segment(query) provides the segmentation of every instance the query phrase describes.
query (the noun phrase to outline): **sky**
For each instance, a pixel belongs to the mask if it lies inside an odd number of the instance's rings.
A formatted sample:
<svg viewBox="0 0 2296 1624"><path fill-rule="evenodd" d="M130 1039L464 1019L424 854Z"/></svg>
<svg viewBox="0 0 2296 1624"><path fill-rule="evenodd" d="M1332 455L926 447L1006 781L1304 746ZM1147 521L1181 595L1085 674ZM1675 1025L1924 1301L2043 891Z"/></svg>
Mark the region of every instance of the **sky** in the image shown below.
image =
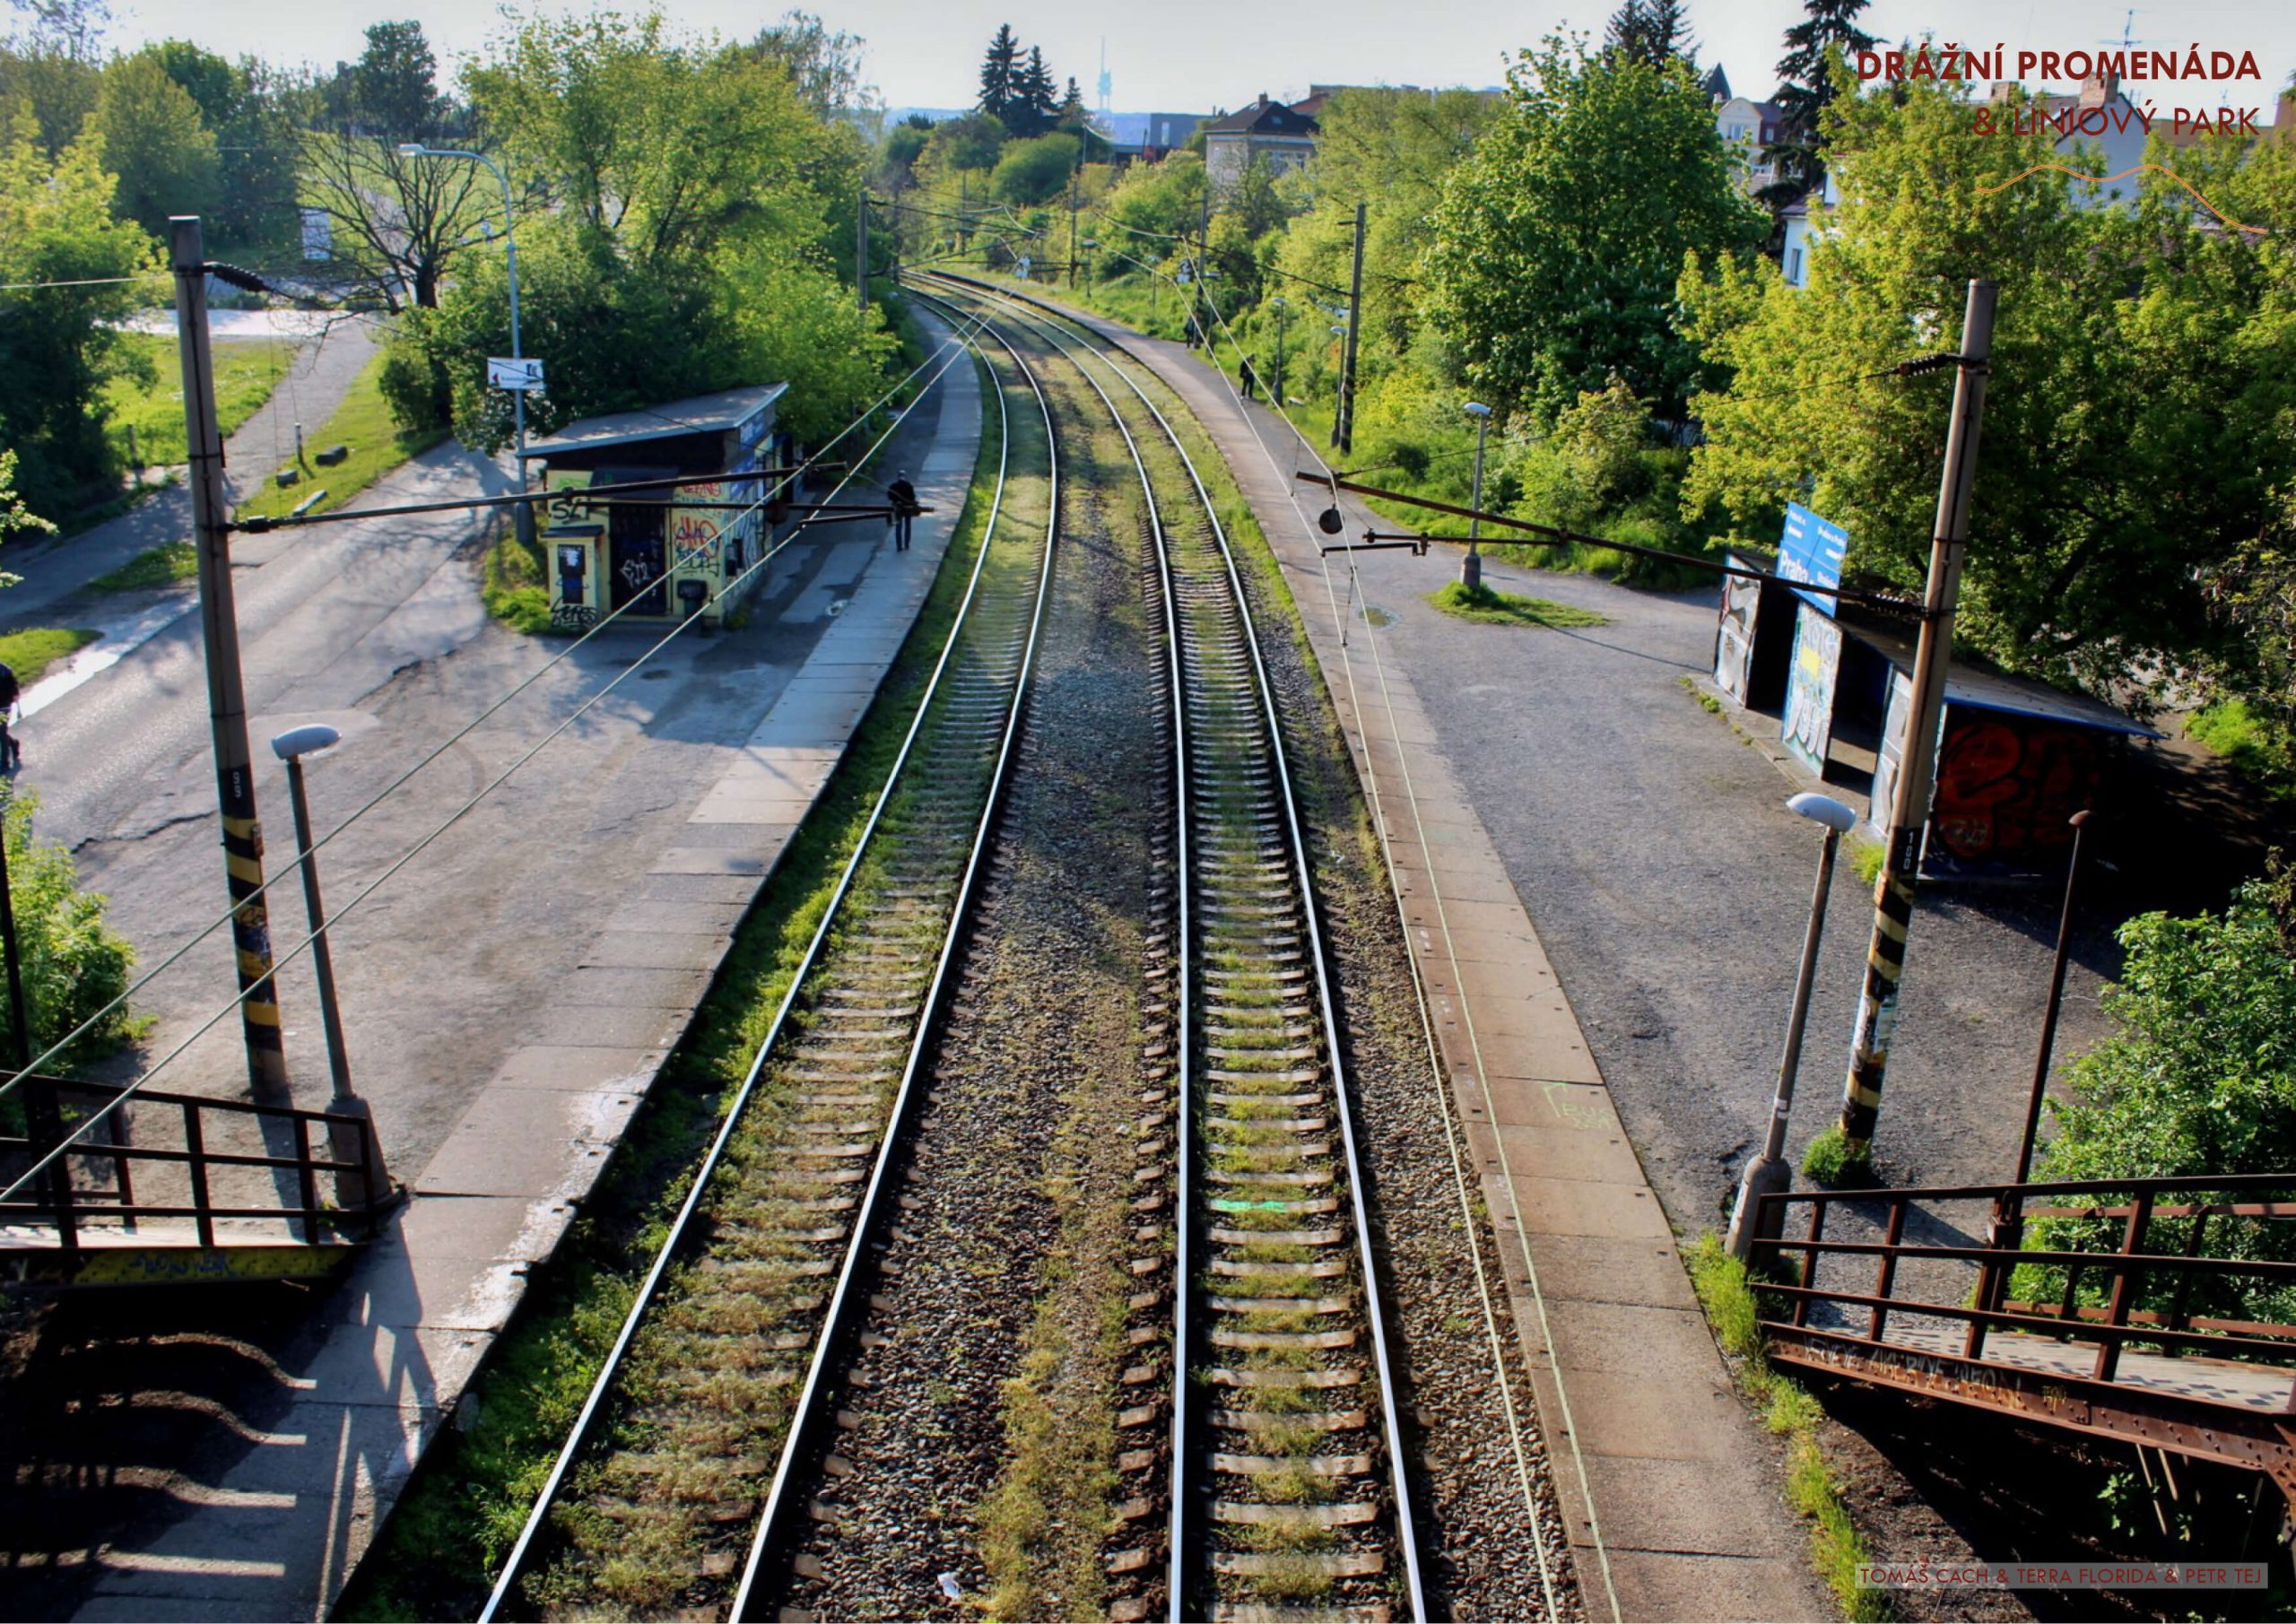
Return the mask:
<svg viewBox="0 0 2296 1624"><path fill-rule="evenodd" d="M1039 45L1056 75L1074 75L1092 106L1104 43L1116 110L1203 112L1247 105L1263 91L1280 100L1304 97L1310 83L1483 86L1499 83L1515 50L1559 28L1598 33L1617 0L794 0L866 42L865 73L891 106L958 107L972 101L981 50L999 22L1010 22L1025 45ZM504 28L500 10L468 0L374 0L351 6L303 0L115 0L110 44L125 49L149 39L186 37L222 54L329 64L358 56L369 22L418 19L445 63L480 50ZM1973 50L2076 50L2122 39L2129 8L2118 0L1875 0L1860 22L1889 41L1928 33ZM2272 91L2296 72L2296 6L2281 0L2159 0L2135 10L2132 37L2154 49L2253 51L2266 78L2226 88L2179 82L2188 105L2272 107ZM1800 0L1689 0L1700 66L1720 61L1737 91L1761 97L1773 89L1783 30L1802 17ZM662 0L666 13L690 29L745 38L793 0ZM588 11L591 1L540 0L539 9ZM642 10L648 0L619 0L619 10Z"/></svg>

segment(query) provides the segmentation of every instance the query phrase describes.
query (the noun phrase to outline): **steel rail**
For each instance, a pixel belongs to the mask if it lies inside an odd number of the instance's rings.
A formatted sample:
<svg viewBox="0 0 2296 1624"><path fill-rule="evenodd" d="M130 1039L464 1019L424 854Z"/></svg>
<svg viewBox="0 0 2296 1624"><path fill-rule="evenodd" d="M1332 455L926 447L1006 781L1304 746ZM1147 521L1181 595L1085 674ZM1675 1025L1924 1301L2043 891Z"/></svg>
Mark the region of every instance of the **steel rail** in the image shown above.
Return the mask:
<svg viewBox="0 0 2296 1624"><path fill-rule="evenodd" d="M904 774L966 626L1001 514L1011 456L1011 444L1002 387L996 387L1001 426L998 471L981 543L962 598L903 741L813 934L791 976L787 989L641 1285L478 1619L485 1624L498 1618L525 1571L537 1538L614 1385L640 1325L679 1255L760 1081L767 1057L778 1047L796 1004L842 915L842 908Z"/></svg>
<svg viewBox="0 0 2296 1624"><path fill-rule="evenodd" d="M1192 457L1170 421L1125 368L1088 342L1082 346L1126 385L1155 421L1184 466L1219 549L1231 594L1238 611L1284 810L1285 829L1314 969L1316 988L1349 1181L1349 1195L1386 1433L1388 1468L1396 1512L1397 1552L1405 1567L1407 1594L1414 1620L1427 1616L1390 1357L1358 1145L1330 981L1328 954L1324 942L1318 908L1282 726L1251 612L1225 528ZM1196 1538L1181 1539L1184 1508L1196 1498L1185 1493L1187 1456L1176 1450L1172 1494L1174 1585L1170 1594L1170 1617L1176 1621L1186 1618L1183 1587L1177 1582L1187 1554L1205 1548ZM1044 313L1031 323L1074 360L1071 343L1061 334L1059 325L1070 318L1042 302L945 273L935 276L1005 303L1025 303ZM1176 1359L1175 1377L1176 1444L1181 1441L1177 1412L1187 1407L1190 1387ZM1189 1293L1188 1276L1176 1269L1176 1298L1184 1303ZM1178 890L1185 920L1188 887L1187 869L1183 868ZM1188 1211L1184 1207L1176 1211L1178 1232L1185 1235ZM1183 1070L1179 1093L1184 1103L1188 1098L1188 1075ZM1111 412L1129 445L1133 439L1111 404ZM1182 935L1183 987L1187 984L1186 936ZM1185 1196L1187 1157L1183 1150L1181 1192ZM1185 1147L1192 1142L1183 1128L1178 1142ZM1106 393L1093 381L1094 391L1106 402ZM1079 373L1091 382L1089 372L1078 363ZM1161 525L1157 529L1160 551L1163 545ZM1172 656L1176 665L1180 656L1176 645ZM1186 821L1186 801L1181 802L1182 822Z"/></svg>
<svg viewBox="0 0 2296 1624"><path fill-rule="evenodd" d="M1037 656L1057 560L1059 507L1058 454L1048 402L1033 370L1002 334L992 334L1007 351L1037 400L1044 421L1049 486L1046 537L1035 599L997 756L959 887L864 1197L857 1210L837 1281L757 1526L729 1617L735 1621L748 1617L770 1552L787 1538L787 1526L804 1508L799 1493L800 1466L833 1419L822 1403L830 1371L867 1298L858 1286L869 1238L878 1229L893 1188L892 1168L920 1089L917 1084L936 1030L951 970L970 925L972 899L1002 807ZM1000 380L995 389L1007 426L1002 454L1009 459L1011 441ZM973 577L976 583L989 550L986 534Z"/></svg>

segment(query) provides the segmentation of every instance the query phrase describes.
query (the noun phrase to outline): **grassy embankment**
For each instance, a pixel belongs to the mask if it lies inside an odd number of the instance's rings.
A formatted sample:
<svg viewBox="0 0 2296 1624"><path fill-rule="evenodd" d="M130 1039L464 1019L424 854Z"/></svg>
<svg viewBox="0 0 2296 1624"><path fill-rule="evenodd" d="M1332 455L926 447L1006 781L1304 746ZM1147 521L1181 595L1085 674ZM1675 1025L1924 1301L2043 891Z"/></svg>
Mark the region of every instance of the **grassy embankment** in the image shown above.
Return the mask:
<svg viewBox="0 0 2296 1624"><path fill-rule="evenodd" d="M21 685L28 690L54 664L100 637L96 630L83 629L33 628L0 635L0 659L14 671Z"/></svg>
<svg viewBox="0 0 2296 1624"><path fill-rule="evenodd" d="M187 453L178 341L167 334L127 334L120 341L132 355L131 369L108 382L100 396L108 415L107 434L125 465L135 468L180 464ZM262 407L286 376L297 347L287 339L215 339L212 343L218 421L227 437Z"/></svg>
<svg viewBox="0 0 2296 1624"><path fill-rule="evenodd" d="M302 482L283 488L270 481L236 511L241 517L277 517L287 513L314 492L325 491L314 512L337 508L392 469L444 439L442 434L409 435L396 431L377 386L382 358L378 353L360 374L342 404L306 442L307 454L339 444L349 447L349 456L333 468L314 468ZM91 592L109 593L162 587L191 580L196 576L196 555L190 541L176 541L152 548L89 584ZM236 406L224 403L222 354L227 343L277 344L291 353L284 341L221 341L217 343L219 413L227 435L263 403L277 377L264 386L262 395L249 395L256 372L245 371ZM173 432L179 445L183 433L179 389L160 401L155 395L145 401L150 409L172 413Z"/></svg>
<svg viewBox="0 0 2296 1624"><path fill-rule="evenodd" d="M447 438L442 430L410 433L397 430L378 384L385 358L379 350L361 371L340 405L305 441L308 456L340 444L349 448L345 460L331 467L314 466L300 482L284 488L271 481L236 510L240 517L280 517L318 492L326 493L310 511L323 512L336 508L411 457L434 447Z"/></svg>
<svg viewBox="0 0 2296 1624"><path fill-rule="evenodd" d="M412 1481L336 1611L343 1620L469 1617L517 1535L693 1175L696 1163L786 991L920 701L934 662L951 632L993 490L998 447L992 417L985 430L971 491L930 598L813 813L799 829L737 936L695 1024L638 1112L600 1183L554 1255L535 1272L521 1307L469 1392L477 1400L474 1423L441 1439Z"/></svg>

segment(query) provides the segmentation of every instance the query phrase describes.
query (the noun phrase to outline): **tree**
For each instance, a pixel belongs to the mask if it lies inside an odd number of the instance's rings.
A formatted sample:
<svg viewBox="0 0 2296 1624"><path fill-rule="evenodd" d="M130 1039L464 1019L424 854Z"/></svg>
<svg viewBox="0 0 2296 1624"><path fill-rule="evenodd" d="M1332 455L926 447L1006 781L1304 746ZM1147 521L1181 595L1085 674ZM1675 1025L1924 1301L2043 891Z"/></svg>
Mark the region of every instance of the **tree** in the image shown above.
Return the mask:
<svg viewBox="0 0 2296 1624"><path fill-rule="evenodd" d="M1957 639L2002 666L2122 699L2147 669L2215 658L2233 634L2211 609L2206 585L2244 538L2269 537L2286 520L2275 491L2296 487L2296 455L2283 429L2296 409L2296 264L2278 239L2201 229L2180 187L2148 183L2129 208L2083 209L2066 178L2019 172L2063 158L2022 99L1971 109L1967 89L1917 82L1889 96L1843 97L1830 109L1825 135L1843 203L1816 220L1805 290L1786 286L1770 266L1684 279L1685 325L1727 386L1696 403L1704 430L1683 500L1718 500L1754 534L1769 532L1784 500L1799 499L1849 530L1850 565L1916 590L1926 574L1949 392L1913 380L1846 381L1914 355L1953 348L1969 279L1987 276L2000 288L1989 391ZM2296 210L2257 222L2296 224Z"/></svg>
<svg viewBox="0 0 2296 1624"><path fill-rule="evenodd" d="M875 183L882 189L896 195L910 189L917 182L917 167L928 144L934 126L932 119L921 115L913 115L887 131L879 149Z"/></svg>
<svg viewBox="0 0 2296 1624"><path fill-rule="evenodd" d="M138 227L113 217L114 179L102 167L92 132L51 160L41 150L37 122L28 109L18 109L12 128L0 132L0 283L83 283L0 291L0 447L38 448L22 467L23 500L35 511L65 515L108 491L115 471L100 407L101 386L123 366L117 324L133 306L132 284L112 282L155 268L152 241Z"/></svg>
<svg viewBox="0 0 2296 1624"><path fill-rule="evenodd" d="M1782 82L1772 99L1779 109L1778 140L1762 150L1762 161L1774 166L1778 179L1761 188L1761 198L1774 207L1785 207L1824 185L1820 133L1824 113L1848 79L1845 63L1848 54L1872 48L1877 39L1855 26L1869 0L1806 0L1806 19L1786 31L1787 54L1777 67Z"/></svg>
<svg viewBox="0 0 2296 1624"><path fill-rule="evenodd" d="M2119 1029L2069 1067L2067 1099L2048 1102L2057 1130L2040 1157L2035 1177L2066 1181L2284 1172L2296 1159L2296 909L2289 870L2275 854L2265 878L2244 886L2223 914L2177 919L2157 912L2131 919L2118 934L2126 956L2120 978L2104 990L2103 1003ZM2205 1234L2205 1255L2287 1259L2296 1255L2286 1224L2218 1217ZM2296 1291L2277 1290L2275 1304L2246 1299L2204 1278L2192 1313L2283 1321L2296 1306ZM2031 1245L2112 1249L2118 1241L2118 1223L2049 1221L2038 1226ZM2180 1251L2190 1220L2162 1220L2148 1241L2148 1251ZM2175 1282L2151 1281L2148 1290L2165 1297Z"/></svg>
<svg viewBox="0 0 2296 1624"><path fill-rule="evenodd" d="M1058 114L1059 103L1054 78L1045 65L1040 48L1031 46L1026 62L1015 74L1006 122L1015 135L1024 139L1039 135L1050 130Z"/></svg>
<svg viewBox="0 0 2296 1624"><path fill-rule="evenodd" d="M1063 195L1076 165L1079 149L1075 137L1057 133L1010 143L991 177L991 191L998 199L1023 207L1043 204Z"/></svg>
<svg viewBox="0 0 2296 1624"><path fill-rule="evenodd" d="M104 73L89 126L98 136L101 163L117 178L116 209L157 237L164 233L170 214L207 214L216 199L221 163L215 137L202 123L199 107L152 56L139 55L117 59Z"/></svg>
<svg viewBox="0 0 2296 1624"><path fill-rule="evenodd" d="M127 990L135 960L134 946L106 923L107 898L80 889L74 858L62 844L37 839L31 830L38 799L19 789L0 799L0 807L28 1016L30 1052L39 1053L85 1022ZM59 1070L112 1053L129 1037L135 1024L126 1006L116 1008L60 1056ZM12 1034L13 1011L0 999L0 1034Z"/></svg>
<svg viewBox="0 0 2296 1624"><path fill-rule="evenodd" d="M853 135L833 134L800 100L785 73L741 52L671 35L659 13L634 19L602 12L587 16L532 19L489 60L466 69L464 82L488 128L500 134L510 161L545 183L563 208L640 265L657 266L709 251L729 233L780 222L819 235L828 198L849 199L859 184L866 156Z"/></svg>
<svg viewBox="0 0 2296 1624"><path fill-rule="evenodd" d="M924 170L938 175L957 171L982 171L995 169L1008 134L997 118L985 112L973 112L935 126L918 165Z"/></svg>
<svg viewBox="0 0 2296 1624"><path fill-rule="evenodd" d="M252 57L236 65L188 41L170 39L143 49L198 106L202 124L217 143L218 171L212 205L201 211L208 216L210 244L220 250L262 253L290 240L295 219L297 135L291 117L278 97L279 75Z"/></svg>
<svg viewBox="0 0 2296 1624"><path fill-rule="evenodd" d="M1688 64L1696 50L1680 0L1625 0L1608 24L1605 44L1605 54L1658 68L1677 57Z"/></svg>
<svg viewBox="0 0 2296 1624"><path fill-rule="evenodd" d="M977 108L1009 128L1016 93L1019 65L1019 43L1009 24L1001 24L989 46L980 74L980 91Z"/></svg>
<svg viewBox="0 0 2296 1624"><path fill-rule="evenodd" d="M500 200L492 175L470 162L403 155L391 142L340 130L304 132L300 143L306 204L326 214L333 228L334 254L340 270L356 291L381 301L391 312L437 306L449 265L485 222L500 220Z"/></svg>
<svg viewBox="0 0 2296 1624"><path fill-rule="evenodd" d="M352 117L366 134L393 142L426 139L439 133L447 106L437 83L437 60L419 21L381 22L366 28L366 49L350 71Z"/></svg>
<svg viewBox="0 0 2296 1624"><path fill-rule="evenodd" d="M820 16L793 8L776 23L761 29L748 48L759 59L779 64L785 69L800 100L822 118L882 105L861 82L862 38L829 29Z"/></svg>
<svg viewBox="0 0 2296 1624"><path fill-rule="evenodd" d="M1656 67L1625 54L1589 55L1583 45L1552 37L1510 70L1511 106L1447 179L1426 257L1430 311L1460 345L1470 378L1509 405L1532 401L1550 413L1616 377L1663 411L1678 411L1704 370L1700 356L1672 325L1675 285L1686 254L1734 261L1759 243L1767 223L1739 191L1708 100L1679 58Z"/></svg>

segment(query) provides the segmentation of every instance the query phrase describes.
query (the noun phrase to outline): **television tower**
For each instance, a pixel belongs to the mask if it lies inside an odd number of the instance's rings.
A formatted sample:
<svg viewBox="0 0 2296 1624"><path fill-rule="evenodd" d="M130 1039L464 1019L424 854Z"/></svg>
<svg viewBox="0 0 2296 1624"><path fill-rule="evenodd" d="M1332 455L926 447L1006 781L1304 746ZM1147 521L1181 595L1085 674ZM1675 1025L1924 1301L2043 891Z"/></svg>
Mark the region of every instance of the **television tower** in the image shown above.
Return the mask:
<svg viewBox="0 0 2296 1624"><path fill-rule="evenodd" d="M1100 68L1097 83L1098 104L1097 110L1098 123L1103 133L1113 132L1111 103L1112 83L1107 64L1105 35L1100 41Z"/></svg>

